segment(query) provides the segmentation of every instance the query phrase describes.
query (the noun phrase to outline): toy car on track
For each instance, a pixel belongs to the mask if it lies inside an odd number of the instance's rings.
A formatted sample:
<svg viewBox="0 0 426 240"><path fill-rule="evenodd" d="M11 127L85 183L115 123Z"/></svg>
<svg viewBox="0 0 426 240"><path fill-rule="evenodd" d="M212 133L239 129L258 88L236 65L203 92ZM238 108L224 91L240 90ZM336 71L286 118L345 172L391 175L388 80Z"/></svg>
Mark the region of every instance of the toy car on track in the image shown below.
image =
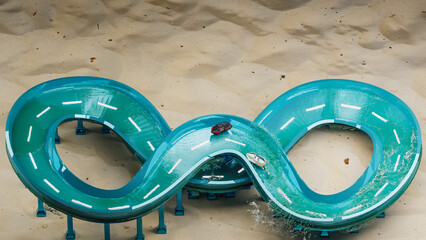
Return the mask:
<svg viewBox="0 0 426 240"><path fill-rule="evenodd" d="M266 160L262 157L256 154L257 153L249 152L251 153L247 153L246 156L249 161L260 167L264 167L266 164Z"/></svg>
<svg viewBox="0 0 426 240"><path fill-rule="evenodd" d="M222 133L227 131L232 128L232 126L229 122L225 121L223 122L222 122L218 124L217 124L211 128L211 133L215 134L213 135L218 135Z"/></svg>

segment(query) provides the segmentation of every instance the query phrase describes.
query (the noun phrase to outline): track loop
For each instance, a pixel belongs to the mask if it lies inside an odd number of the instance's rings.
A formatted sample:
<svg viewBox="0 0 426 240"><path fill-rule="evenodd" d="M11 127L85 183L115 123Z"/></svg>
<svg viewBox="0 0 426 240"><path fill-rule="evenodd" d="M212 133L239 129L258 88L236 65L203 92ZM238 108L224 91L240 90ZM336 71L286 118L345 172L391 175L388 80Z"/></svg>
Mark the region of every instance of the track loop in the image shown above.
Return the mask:
<svg viewBox="0 0 426 240"><path fill-rule="evenodd" d="M15 171L25 185L40 199L59 210L76 217L97 222L114 222L125 221L145 215L161 205L185 185L207 191L236 189L250 183L249 178L264 198L277 212L301 225L312 229L333 230L347 228L361 223L381 213L402 195L414 177L420 162L421 148L421 134L417 120L409 108L398 98L382 89L367 84L345 80L321 80L302 85L285 93L268 106L253 122L232 115L213 115L197 118L184 124L172 132L157 110L139 93L127 86L111 80L92 77L74 77L50 81L32 88L17 100L9 115L6 128L6 143L9 159ZM331 195L321 195L311 190L300 177L285 154L302 136L311 129L324 124L343 124L365 131L372 138L374 150L371 162L362 176L351 186L342 192ZM128 184L117 190L104 190L88 185L76 177L61 161L54 144L55 132L59 124L76 119L96 122L107 126L119 135L141 161L146 161L142 168ZM206 179L193 179L203 166L214 158L226 158L230 163L224 167L221 177ZM211 133L211 127L223 121L231 122L231 129L217 135Z"/></svg>

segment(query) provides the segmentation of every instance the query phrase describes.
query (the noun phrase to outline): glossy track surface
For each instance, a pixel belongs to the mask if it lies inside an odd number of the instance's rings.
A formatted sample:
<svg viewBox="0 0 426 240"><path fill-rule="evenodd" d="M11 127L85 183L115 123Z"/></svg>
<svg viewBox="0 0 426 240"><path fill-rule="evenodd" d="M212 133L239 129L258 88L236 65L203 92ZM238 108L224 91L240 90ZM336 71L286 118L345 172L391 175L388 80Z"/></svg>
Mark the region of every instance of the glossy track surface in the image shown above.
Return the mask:
<svg viewBox="0 0 426 240"><path fill-rule="evenodd" d="M190 182L200 189L212 184L215 191L228 190L247 184L247 175L263 197L279 213L305 227L315 229L332 230L346 228L364 222L384 211L404 192L414 177L420 162L421 148L421 132L415 116L403 102L390 93L371 85L345 80L326 80L313 82L299 86L282 95L267 107L253 122L232 115L213 115L197 118L184 124L172 132L155 108L141 95L131 88L111 80L89 77L75 77L46 82L29 90L14 105L9 115L6 128L6 142L9 158L15 171L22 181L36 196L57 209L73 216L88 220L102 222L116 222L129 220L147 214L165 202L190 181L212 159L225 158L236 163L228 168L227 181ZM334 195L323 195L313 192L299 176L285 153L308 131L317 126L336 123L347 125L363 130L370 136L373 142L374 150L371 162L362 176L348 189ZM118 134L139 159L147 162L128 184L118 190L104 190L92 187L74 176L61 161L57 153L54 141L56 129L60 123L76 119L90 120L106 125ZM227 120L233 126L231 130L219 135L213 135L210 131L211 126ZM252 151L267 160L266 167L259 167L248 160L245 155Z"/></svg>

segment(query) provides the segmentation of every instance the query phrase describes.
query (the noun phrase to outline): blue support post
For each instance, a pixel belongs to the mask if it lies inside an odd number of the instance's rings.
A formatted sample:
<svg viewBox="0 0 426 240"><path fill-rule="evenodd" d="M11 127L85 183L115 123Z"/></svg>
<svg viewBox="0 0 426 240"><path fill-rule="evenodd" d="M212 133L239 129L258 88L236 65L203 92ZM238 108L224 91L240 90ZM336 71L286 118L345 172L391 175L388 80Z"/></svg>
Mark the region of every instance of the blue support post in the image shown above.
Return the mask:
<svg viewBox="0 0 426 240"><path fill-rule="evenodd" d="M165 224L164 213L164 205L162 205L162 206L158 208L159 221L159 225L157 227L157 234L165 234L167 233L167 229Z"/></svg>
<svg viewBox="0 0 426 240"><path fill-rule="evenodd" d="M68 239L75 239L76 237L76 233L73 228L73 220L71 216L67 215L67 230L65 238Z"/></svg>
<svg viewBox="0 0 426 240"><path fill-rule="evenodd" d="M349 233L352 233L350 234L355 233L359 233L359 229L358 225L353 227L352 226L349 230Z"/></svg>
<svg viewBox="0 0 426 240"><path fill-rule="evenodd" d="M104 223L104 239L106 240L110 240L110 224L108 223Z"/></svg>
<svg viewBox="0 0 426 240"><path fill-rule="evenodd" d="M385 218L385 212L382 212L382 213L376 216L376 218Z"/></svg>
<svg viewBox="0 0 426 240"><path fill-rule="evenodd" d="M77 120L76 135L84 135L85 133L85 129L83 125L83 121L81 120Z"/></svg>
<svg viewBox="0 0 426 240"><path fill-rule="evenodd" d="M303 229L303 227L299 226L294 226L293 230L294 228L294 231L302 231Z"/></svg>
<svg viewBox="0 0 426 240"><path fill-rule="evenodd" d="M143 232L142 217L138 217L140 218L137 218L137 235L135 236L135 240L145 240L145 238Z"/></svg>
<svg viewBox="0 0 426 240"><path fill-rule="evenodd" d="M109 134L110 133L110 129L106 126L102 125L101 133L104 134Z"/></svg>
<svg viewBox="0 0 426 240"><path fill-rule="evenodd" d="M46 217L46 211L44 207L43 203L39 198L38 201L38 206L36 216L39 217Z"/></svg>
<svg viewBox="0 0 426 240"><path fill-rule="evenodd" d="M207 199L210 200L217 200L217 194L215 193L208 193L208 195Z"/></svg>
<svg viewBox="0 0 426 240"><path fill-rule="evenodd" d="M177 192L176 197L176 201L175 216L183 216L184 214L184 210L182 202L182 189L181 189Z"/></svg>
<svg viewBox="0 0 426 240"><path fill-rule="evenodd" d="M329 235L328 231L321 231L320 237L327 238L329 237Z"/></svg>
<svg viewBox="0 0 426 240"><path fill-rule="evenodd" d="M56 129L55 140L55 144L60 144L60 137L58 133L58 129Z"/></svg>
<svg viewBox="0 0 426 240"><path fill-rule="evenodd" d="M225 198L235 198L235 192L228 192L226 193L225 194Z"/></svg>
<svg viewBox="0 0 426 240"><path fill-rule="evenodd" d="M197 199L198 198L198 194L196 192L189 190L188 191L188 199Z"/></svg>

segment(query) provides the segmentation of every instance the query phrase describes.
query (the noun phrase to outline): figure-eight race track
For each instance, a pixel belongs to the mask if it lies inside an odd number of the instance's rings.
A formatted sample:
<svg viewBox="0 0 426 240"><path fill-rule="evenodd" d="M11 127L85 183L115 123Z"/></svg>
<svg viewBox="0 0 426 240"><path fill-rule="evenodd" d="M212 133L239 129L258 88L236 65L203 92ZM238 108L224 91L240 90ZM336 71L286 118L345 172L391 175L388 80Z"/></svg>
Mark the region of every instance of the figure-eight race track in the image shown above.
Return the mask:
<svg viewBox="0 0 426 240"><path fill-rule="evenodd" d="M382 212L400 197L412 181L420 163L421 149L421 134L417 119L409 108L399 98L384 90L364 83L337 79L316 81L299 86L283 94L268 106L253 122L239 117L228 115L210 115L194 119L182 125L172 132L165 121L151 103L136 91L125 85L111 80L93 77L73 77L49 81L34 87L21 96L10 111L6 128L6 145L9 158L14 170L28 189L45 203L65 213L82 219L99 222L117 222L130 220L147 214L163 204L190 181L209 159L219 156L232 156L245 168L236 170L235 178L218 184L216 190L233 188L247 175L265 200L278 213L302 226L312 229L329 230L343 229L365 222ZM326 124L344 124L363 131L371 137L374 147L372 159L362 176L351 186L342 192L331 195L321 195L311 190L300 177L285 154L308 130ZM106 126L120 136L137 158L145 163L131 181L120 189L106 190L95 188L78 179L62 162L55 147L55 133L60 123L75 120L95 121ZM232 124L232 129L218 135L213 135L210 130L212 126L226 120ZM252 152L266 159L266 165L262 168L248 160L246 154Z"/></svg>

